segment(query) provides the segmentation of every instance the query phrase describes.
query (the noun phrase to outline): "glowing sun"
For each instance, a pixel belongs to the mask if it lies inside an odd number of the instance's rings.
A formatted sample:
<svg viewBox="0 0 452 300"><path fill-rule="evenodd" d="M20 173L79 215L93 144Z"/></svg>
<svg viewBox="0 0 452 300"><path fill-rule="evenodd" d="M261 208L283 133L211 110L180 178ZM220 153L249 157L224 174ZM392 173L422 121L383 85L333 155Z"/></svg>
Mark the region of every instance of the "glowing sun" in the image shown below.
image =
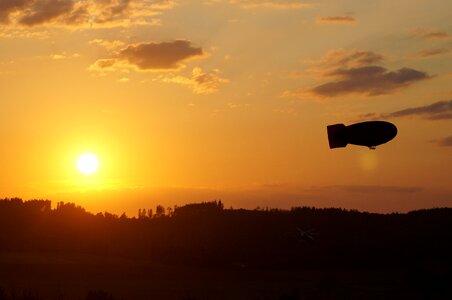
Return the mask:
<svg viewBox="0 0 452 300"><path fill-rule="evenodd" d="M77 167L80 172L86 175L90 175L96 172L98 168L99 164L98 160L96 156L90 153L87 153L80 156L77 161Z"/></svg>

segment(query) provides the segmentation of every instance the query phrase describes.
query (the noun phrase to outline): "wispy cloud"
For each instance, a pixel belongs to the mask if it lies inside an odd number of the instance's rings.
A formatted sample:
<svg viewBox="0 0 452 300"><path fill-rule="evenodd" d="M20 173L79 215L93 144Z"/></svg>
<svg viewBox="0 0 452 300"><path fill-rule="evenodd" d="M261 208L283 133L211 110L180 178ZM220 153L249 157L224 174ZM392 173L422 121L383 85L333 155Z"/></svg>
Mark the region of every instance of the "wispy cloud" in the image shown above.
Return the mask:
<svg viewBox="0 0 452 300"><path fill-rule="evenodd" d="M320 59L308 60L304 62L310 66L306 70L307 73L318 73L323 74L334 70L340 68L351 68L379 64L383 63L386 57L381 53L373 51L362 50L356 49L347 50L343 49L335 49L328 52L322 57Z"/></svg>
<svg viewBox="0 0 452 300"><path fill-rule="evenodd" d="M91 65L90 65L88 69L91 71L104 72L114 71L118 68L116 66L118 62L117 61L116 59L98 59Z"/></svg>
<svg viewBox="0 0 452 300"><path fill-rule="evenodd" d="M130 79L126 77L124 77L120 79L117 81L120 83L125 83L130 81Z"/></svg>
<svg viewBox="0 0 452 300"><path fill-rule="evenodd" d="M19 21L22 25L32 26L45 23L53 20L60 16L65 14L69 14L73 9L75 3L70 0L42 0L40 1L32 1L27 10L25 10Z"/></svg>
<svg viewBox="0 0 452 300"><path fill-rule="evenodd" d="M84 27L100 27L123 26L135 24L145 24L152 25L158 24L153 17L160 14L165 10L172 8L176 5L175 1L169 0L94 0L90 1L80 0L2 0L0 3L0 23L6 24L10 26L16 26L33 27L41 25L71 26Z"/></svg>
<svg viewBox="0 0 452 300"><path fill-rule="evenodd" d="M341 15L337 16L318 16L316 19L316 23L321 24L352 24L356 22L356 18L352 16L348 15Z"/></svg>
<svg viewBox="0 0 452 300"><path fill-rule="evenodd" d="M97 45L106 49L107 50L111 50L116 49L123 46L124 44L124 42L119 40L114 40L112 41L101 39L90 40L89 44L93 45Z"/></svg>
<svg viewBox="0 0 452 300"><path fill-rule="evenodd" d="M423 189L422 187L412 186L390 186L370 185L348 185L344 186L331 186L332 189L337 189L349 192L358 193L389 193L387 192L396 193L414 193L422 191ZM324 187L327 188L329 187Z"/></svg>
<svg viewBox="0 0 452 300"><path fill-rule="evenodd" d="M452 119L452 99L447 101L439 101L428 105L408 108L401 110L389 113L377 114L379 113L371 113L363 114L358 117L361 119L375 119L388 118L411 117L418 117L429 120L445 120Z"/></svg>
<svg viewBox="0 0 452 300"><path fill-rule="evenodd" d="M409 86L416 82L423 81L432 77L425 72L406 67L392 71L380 65L384 62L384 56L379 53L371 51L356 50L356 49L348 51L341 49L328 52L325 56L318 60L308 61L311 66L306 69L306 73L315 75L325 82L311 88L294 90L284 92L284 96L308 97L327 98L341 96L349 94L359 94L367 96L376 96L391 93L395 91Z"/></svg>
<svg viewBox="0 0 452 300"><path fill-rule="evenodd" d="M202 48L192 46L190 42L185 40L175 40L177 41L156 43L155 42L132 44L121 50L115 55L109 58L101 59L97 60L90 68L90 70L99 71L111 71L122 68L132 68L143 71L171 71L178 70L184 67L183 63L191 59L198 58L205 56Z"/></svg>
<svg viewBox="0 0 452 300"><path fill-rule="evenodd" d="M10 39L15 39L19 38L24 39L35 39L39 40L48 39L51 35L49 31L47 30L29 30L15 29L7 28L7 26L3 26L3 27L0 31L0 36L1 38ZM0 25L1 27L1 22Z"/></svg>
<svg viewBox="0 0 452 300"><path fill-rule="evenodd" d="M433 103L429 105L409 108L397 111L383 115L388 118L401 117L408 117L419 116L425 119L433 120L452 119L452 99L447 101L440 101Z"/></svg>
<svg viewBox="0 0 452 300"><path fill-rule="evenodd" d="M450 136L440 139L435 140L431 141L435 143L439 146L446 147L452 147L452 136Z"/></svg>
<svg viewBox="0 0 452 300"><path fill-rule="evenodd" d="M308 8L314 5L310 3L305 3L301 1L297 0L210 0L204 2L209 4L220 3L228 3L239 6L244 9L269 9L282 10L299 9Z"/></svg>
<svg viewBox="0 0 452 300"><path fill-rule="evenodd" d="M418 28L414 30L414 36L418 38L429 40L442 40L450 38L450 36L447 32L433 29L429 28Z"/></svg>
<svg viewBox="0 0 452 300"><path fill-rule="evenodd" d="M63 53L55 54L53 54L49 57L54 60L61 60L70 59L79 58L80 56L81 55L77 53L69 54L65 52L61 52Z"/></svg>
<svg viewBox="0 0 452 300"><path fill-rule="evenodd" d="M366 66L362 67L347 69L339 69L325 75L335 77L334 81L328 82L317 86L311 89L310 92L321 97L334 97L354 93L370 96L376 96L390 93L398 89L409 86L415 82L431 78L427 73L408 68L404 68L394 71L390 71L383 67L377 66Z"/></svg>
<svg viewBox="0 0 452 300"><path fill-rule="evenodd" d="M441 56L448 54L450 54L452 51L451 49L443 48L435 48L431 49L424 49L413 55L407 58L414 59L428 59L436 57Z"/></svg>
<svg viewBox="0 0 452 300"><path fill-rule="evenodd" d="M220 76L220 71L216 69L209 72L205 72L199 67L193 69L191 77L177 76L169 77L165 77L160 80L167 82L180 84L189 86L195 94L211 94L217 92L222 84L229 82L230 81Z"/></svg>

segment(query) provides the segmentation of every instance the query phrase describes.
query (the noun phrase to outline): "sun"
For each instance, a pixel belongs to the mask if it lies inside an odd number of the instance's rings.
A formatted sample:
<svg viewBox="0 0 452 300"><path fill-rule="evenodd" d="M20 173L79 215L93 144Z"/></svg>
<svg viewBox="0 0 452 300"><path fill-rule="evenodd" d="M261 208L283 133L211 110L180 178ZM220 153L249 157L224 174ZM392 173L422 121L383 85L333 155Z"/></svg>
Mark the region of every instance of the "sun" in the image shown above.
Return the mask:
<svg viewBox="0 0 452 300"><path fill-rule="evenodd" d="M98 168L99 164L99 162L96 156L90 153L87 153L80 156L77 161L77 167L80 172L86 175L90 175L96 172Z"/></svg>

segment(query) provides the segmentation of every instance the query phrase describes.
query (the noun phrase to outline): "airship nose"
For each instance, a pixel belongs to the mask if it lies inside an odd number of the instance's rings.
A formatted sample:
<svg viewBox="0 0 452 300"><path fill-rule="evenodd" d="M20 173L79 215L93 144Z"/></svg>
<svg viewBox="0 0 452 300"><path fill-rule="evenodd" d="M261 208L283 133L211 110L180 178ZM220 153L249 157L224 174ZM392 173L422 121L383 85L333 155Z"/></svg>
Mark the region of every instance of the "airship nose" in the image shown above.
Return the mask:
<svg viewBox="0 0 452 300"><path fill-rule="evenodd" d="M397 136L398 132L398 131L397 127L393 124L392 123L388 123L389 127L388 125L388 134L391 138L389 139L392 139Z"/></svg>

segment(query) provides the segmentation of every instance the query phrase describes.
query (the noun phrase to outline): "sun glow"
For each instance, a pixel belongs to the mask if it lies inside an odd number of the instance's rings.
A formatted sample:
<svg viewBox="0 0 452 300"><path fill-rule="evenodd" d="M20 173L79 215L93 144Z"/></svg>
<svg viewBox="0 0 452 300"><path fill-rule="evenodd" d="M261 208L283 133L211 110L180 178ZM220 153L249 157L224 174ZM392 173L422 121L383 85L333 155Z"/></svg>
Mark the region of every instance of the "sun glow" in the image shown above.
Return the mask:
<svg viewBox="0 0 452 300"><path fill-rule="evenodd" d="M81 155L77 161L77 167L80 172L86 175L90 175L96 172L98 168L99 164L98 160L96 156L90 153L86 153L86 154Z"/></svg>

